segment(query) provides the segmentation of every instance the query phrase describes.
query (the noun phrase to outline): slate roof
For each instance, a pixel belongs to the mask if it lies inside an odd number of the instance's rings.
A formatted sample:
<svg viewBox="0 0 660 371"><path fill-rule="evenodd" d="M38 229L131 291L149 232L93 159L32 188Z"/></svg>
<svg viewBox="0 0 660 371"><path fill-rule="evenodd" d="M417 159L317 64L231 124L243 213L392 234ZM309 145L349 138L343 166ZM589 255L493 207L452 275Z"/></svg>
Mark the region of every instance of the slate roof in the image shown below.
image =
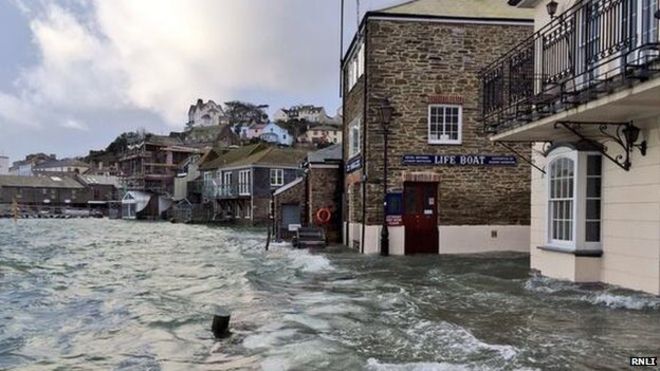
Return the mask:
<svg viewBox="0 0 660 371"><path fill-rule="evenodd" d="M307 160L310 163L318 163L335 162L343 160L342 151L342 144L338 143L320 150L308 153Z"/></svg>
<svg viewBox="0 0 660 371"><path fill-rule="evenodd" d="M413 0L394 6L383 9L377 12L384 13L410 15L420 15L471 18L509 19L528 20L534 20L533 10L527 9L514 8L507 4L507 0Z"/></svg>
<svg viewBox="0 0 660 371"><path fill-rule="evenodd" d="M115 176L93 175L80 175L79 180L88 185L111 185L116 188L120 188L121 184L119 178Z"/></svg>
<svg viewBox="0 0 660 371"><path fill-rule="evenodd" d="M0 177L0 187L13 187L36 188L72 188L79 189L84 188L82 184L70 177L66 176L8 176L4 175Z"/></svg>
<svg viewBox="0 0 660 371"><path fill-rule="evenodd" d="M215 149L215 150L219 157L200 166L200 170L210 170L217 169L237 160L248 157L255 153L266 149L268 147L263 144L255 144L236 148L222 149Z"/></svg>
<svg viewBox="0 0 660 371"><path fill-rule="evenodd" d="M307 155L307 151L298 149L269 147L267 149L254 153L248 157L239 159L227 164L227 167L235 167L256 165L267 166L279 166L298 167L303 161Z"/></svg>

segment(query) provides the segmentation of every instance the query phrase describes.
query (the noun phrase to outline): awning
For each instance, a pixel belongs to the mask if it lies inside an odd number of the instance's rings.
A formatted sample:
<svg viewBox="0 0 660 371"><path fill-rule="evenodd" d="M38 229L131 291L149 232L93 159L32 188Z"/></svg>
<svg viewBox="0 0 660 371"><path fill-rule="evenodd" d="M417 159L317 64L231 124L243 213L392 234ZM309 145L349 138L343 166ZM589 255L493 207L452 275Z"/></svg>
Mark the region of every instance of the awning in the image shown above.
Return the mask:
<svg viewBox="0 0 660 371"><path fill-rule="evenodd" d="M152 196L149 193L137 191L128 191L122 200L122 204L136 204L136 212L140 212L146 208Z"/></svg>

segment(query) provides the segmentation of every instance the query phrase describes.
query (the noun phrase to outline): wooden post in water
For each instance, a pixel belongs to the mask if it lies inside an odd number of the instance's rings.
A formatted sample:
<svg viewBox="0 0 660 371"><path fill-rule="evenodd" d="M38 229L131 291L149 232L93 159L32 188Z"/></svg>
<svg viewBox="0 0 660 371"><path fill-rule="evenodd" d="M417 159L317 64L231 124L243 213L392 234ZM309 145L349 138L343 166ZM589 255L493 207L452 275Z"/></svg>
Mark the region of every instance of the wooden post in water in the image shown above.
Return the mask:
<svg viewBox="0 0 660 371"><path fill-rule="evenodd" d="M230 315L216 314L213 318L212 327L212 331L216 339L226 338L230 335L229 326L230 319Z"/></svg>
<svg viewBox="0 0 660 371"><path fill-rule="evenodd" d="M17 223L17 221L20 217L20 209L17 201L16 198L13 198L12 207L13 218L15 223Z"/></svg>

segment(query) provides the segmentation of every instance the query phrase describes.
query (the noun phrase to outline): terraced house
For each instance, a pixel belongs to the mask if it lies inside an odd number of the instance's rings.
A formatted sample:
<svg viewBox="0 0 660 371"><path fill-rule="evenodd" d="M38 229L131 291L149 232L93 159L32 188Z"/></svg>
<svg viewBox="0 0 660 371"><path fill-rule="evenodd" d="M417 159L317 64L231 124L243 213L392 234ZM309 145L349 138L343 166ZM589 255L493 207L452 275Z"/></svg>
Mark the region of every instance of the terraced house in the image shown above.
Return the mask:
<svg viewBox="0 0 660 371"><path fill-rule="evenodd" d="M213 221L236 222L250 224L266 224L269 220L272 192L301 176L302 172L300 165L305 156L306 152L293 149L272 147L265 144L255 144L242 147L218 150L218 157L200 166L204 184L203 196L205 204L210 204L213 210Z"/></svg>
<svg viewBox="0 0 660 371"><path fill-rule="evenodd" d="M345 191L344 243L365 253L400 254L432 253L471 253L492 250L526 250L529 243L529 193L530 167L501 146L491 143L480 122L479 72L492 60L504 54L517 43L532 34L532 12L507 6L505 2L493 0L420 0L366 14L343 60L343 79ZM521 152L531 150L528 145L515 147Z"/></svg>
<svg viewBox="0 0 660 371"><path fill-rule="evenodd" d="M533 159L536 169L532 175L531 220L531 267L546 276L580 282L604 282L660 295L660 14L657 0L585 0L581 1L509 0L510 4L519 8L534 9L536 34L525 39L485 69L482 76L482 110L485 126L496 143L534 143Z"/></svg>

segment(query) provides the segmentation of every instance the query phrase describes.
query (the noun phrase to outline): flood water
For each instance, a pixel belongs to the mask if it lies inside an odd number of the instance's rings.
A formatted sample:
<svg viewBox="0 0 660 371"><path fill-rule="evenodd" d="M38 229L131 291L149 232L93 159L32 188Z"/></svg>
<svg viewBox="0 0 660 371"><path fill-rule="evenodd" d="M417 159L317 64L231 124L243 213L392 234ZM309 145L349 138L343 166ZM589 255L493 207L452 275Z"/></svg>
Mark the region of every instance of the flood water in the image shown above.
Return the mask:
<svg viewBox="0 0 660 371"><path fill-rule="evenodd" d="M262 230L98 220L0 220L0 369L232 370L236 369L297 370L378 370L621 369L627 367L630 356L660 356L660 298L609 288L582 288L571 284L529 276L527 256L506 254L463 257L367 257L342 249L320 252L290 250L281 245L264 252L265 234ZM232 337L221 341L214 340L210 331L212 313L223 310L232 313Z"/></svg>

